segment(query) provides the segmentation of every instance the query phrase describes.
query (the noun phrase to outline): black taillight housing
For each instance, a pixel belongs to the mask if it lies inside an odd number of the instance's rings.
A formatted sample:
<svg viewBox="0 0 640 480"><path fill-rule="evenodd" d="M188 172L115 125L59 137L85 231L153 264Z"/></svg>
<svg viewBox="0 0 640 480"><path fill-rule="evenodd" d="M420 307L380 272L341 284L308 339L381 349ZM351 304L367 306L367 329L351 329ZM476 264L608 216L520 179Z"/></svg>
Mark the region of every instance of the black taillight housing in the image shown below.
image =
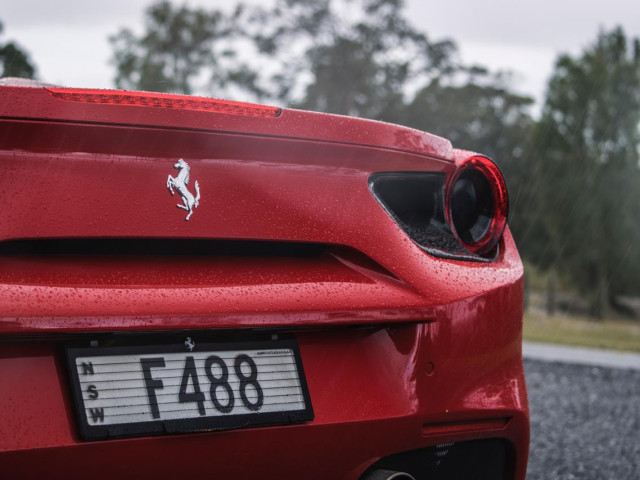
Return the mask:
<svg viewBox="0 0 640 480"><path fill-rule="evenodd" d="M371 192L381 205L406 233L423 249L434 256L466 260L489 261L495 259L498 253L498 245L505 228L508 214L508 199L505 181L498 167L488 157L472 156L457 165L451 174L420 172L385 172L371 175L369 182Z"/></svg>
<svg viewBox="0 0 640 480"><path fill-rule="evenodd" d="M487 158L480 156L474 156L465 160L457 169L448 181L445 195L446 201L446 214L449 227L454 235L467 250L482 255L495 248L503 233L506 226L508 214L508 195L505 181L497 165Z"/></svg>

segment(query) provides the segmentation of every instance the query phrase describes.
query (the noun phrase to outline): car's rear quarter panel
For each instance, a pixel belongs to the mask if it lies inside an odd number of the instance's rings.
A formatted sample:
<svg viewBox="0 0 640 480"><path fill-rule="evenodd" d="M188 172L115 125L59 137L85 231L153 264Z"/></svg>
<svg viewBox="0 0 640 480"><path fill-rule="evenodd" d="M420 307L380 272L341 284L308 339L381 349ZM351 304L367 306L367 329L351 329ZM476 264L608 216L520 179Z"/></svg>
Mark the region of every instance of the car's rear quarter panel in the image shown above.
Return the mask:
<svg viewBox="0 0 640 480"><path fill-rule="evenodd" d="M370 193L367 180L372 173L386 171L424 171L448 173L454 170L456 155L447 141L399 127L285 110L279 117L265 118L116 106L61 101L42 89L3 88L0 110L0 240L97 238L253 240L327 245L327 250L317 255L279 258L205 255L193 257L56 256L0 254L0 461L0 466L17 478L107 478L135 471L138 478L205 472L252 479L260 472L279 472L278 478L356 478L377 458L400 451L473 438L507 438L512 446L510 478L524 478L528 440L528 415L521 357L522 267L510 233L506 231L496 262L482 263L437 259L425 253L395 224ZM89 333L252 328L293 332L299 344L316 418L311 424L85 443L78 437L64 358L64 341ZM201 203L188 222L165 186L178 157L191 164L191 183L200 182Z"/></svg>

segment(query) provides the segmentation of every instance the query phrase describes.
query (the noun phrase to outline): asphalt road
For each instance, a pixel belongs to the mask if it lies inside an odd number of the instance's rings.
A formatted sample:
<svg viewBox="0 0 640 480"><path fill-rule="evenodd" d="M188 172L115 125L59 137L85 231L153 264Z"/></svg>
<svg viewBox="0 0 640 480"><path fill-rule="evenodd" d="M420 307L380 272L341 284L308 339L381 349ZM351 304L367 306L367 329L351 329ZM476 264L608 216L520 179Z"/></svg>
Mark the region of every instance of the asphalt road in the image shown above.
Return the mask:
<svg viewBox="0 0 640 480"><path fill-rule="evenodd" d="M531 444L527 480L573 479L600 480L610 479L623 480L640 480L640 371L626 368L615 368L525 359L525 367L531 414Z"/></svg>

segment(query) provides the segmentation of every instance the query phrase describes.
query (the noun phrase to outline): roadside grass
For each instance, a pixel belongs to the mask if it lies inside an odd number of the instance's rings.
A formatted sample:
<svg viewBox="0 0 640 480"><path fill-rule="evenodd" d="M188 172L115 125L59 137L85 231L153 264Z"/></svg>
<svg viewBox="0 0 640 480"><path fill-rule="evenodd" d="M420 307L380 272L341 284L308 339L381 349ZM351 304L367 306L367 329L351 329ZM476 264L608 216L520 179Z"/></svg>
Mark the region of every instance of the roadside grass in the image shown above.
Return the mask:
<svg viewBox="0 0 640 480"><path fill-rule="evenodd" d="M611 320L599 321L590 319L563 315L548 317L542 312L527 312L525 315L523 336L525 340L573 345L579 346L627 351L640 352L640 321Z"/></svg>

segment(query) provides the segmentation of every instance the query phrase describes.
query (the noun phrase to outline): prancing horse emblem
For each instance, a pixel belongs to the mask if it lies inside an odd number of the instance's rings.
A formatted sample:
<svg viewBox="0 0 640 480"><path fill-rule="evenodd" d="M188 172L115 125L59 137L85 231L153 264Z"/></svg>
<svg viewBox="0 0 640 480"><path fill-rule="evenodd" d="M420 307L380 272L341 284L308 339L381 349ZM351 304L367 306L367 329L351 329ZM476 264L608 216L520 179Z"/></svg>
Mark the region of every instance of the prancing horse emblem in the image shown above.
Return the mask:
<svg viewBox="0 0 640 480"><path fill-rule="evenodd" d="M168 176L167 183L167 187L172 195L174 195L174 186L184 203L176 206L189 212L184 220L189 220L193 213L193 209L199 206L200 194L198 181L194 182L195 190L195 196L189 191L187 186L190 180L190 166L181 158L173 167L179 171L177 177Z"/></svg>
<svg viewBox="0 0 640 480"><path fill-rule="evenodd" d="M184 343L184 345L190 350L188 351L193 351L193 350L195 346L195 342L190 338L192 337L187 337Z"/></svg>

